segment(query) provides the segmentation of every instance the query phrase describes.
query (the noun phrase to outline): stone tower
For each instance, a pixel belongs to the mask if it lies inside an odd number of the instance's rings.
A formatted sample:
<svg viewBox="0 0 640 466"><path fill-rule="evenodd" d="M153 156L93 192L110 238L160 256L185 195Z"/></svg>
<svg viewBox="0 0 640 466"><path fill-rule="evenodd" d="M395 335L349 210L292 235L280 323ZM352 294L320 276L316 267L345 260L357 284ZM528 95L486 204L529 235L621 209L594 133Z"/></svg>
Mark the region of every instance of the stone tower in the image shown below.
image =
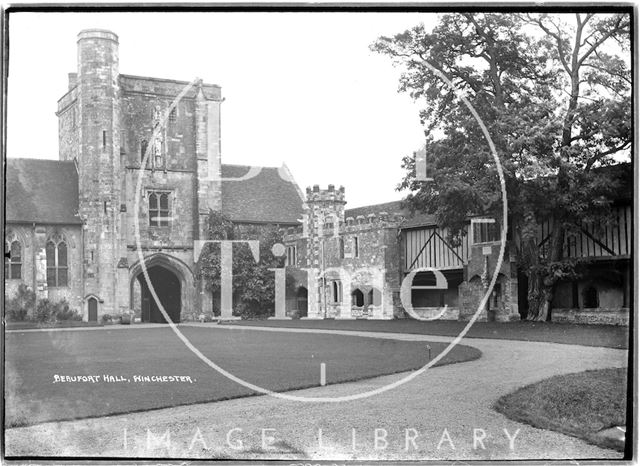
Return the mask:
<svg viewBox="0 0 640 466"><path fill-rule="evenodd" d="M307 196L306 205L306 227L309 238L309 251L310 265L315 266L322 266L321 261L321 252L319 246L319 239L325 236L337 236L344 222L345 189L341 186L337 191L333 185L328 185L328 189L322 191L317 184L312 188L307 188L306 192Z"/></svg>
<svg viewBox="0 0 640 466"><path fill-rule="evenodd" d="M77 103L77 136L78 140L77 161L79 177L79 213L84 222L84 230L85 296L94 295L104 302L103 313L113 313L117 311L117 289L116 262L119 255L119 215L121 176L119 134L119 101L118 36L110 31L96 29L82 30L78 36Z"/></svg>

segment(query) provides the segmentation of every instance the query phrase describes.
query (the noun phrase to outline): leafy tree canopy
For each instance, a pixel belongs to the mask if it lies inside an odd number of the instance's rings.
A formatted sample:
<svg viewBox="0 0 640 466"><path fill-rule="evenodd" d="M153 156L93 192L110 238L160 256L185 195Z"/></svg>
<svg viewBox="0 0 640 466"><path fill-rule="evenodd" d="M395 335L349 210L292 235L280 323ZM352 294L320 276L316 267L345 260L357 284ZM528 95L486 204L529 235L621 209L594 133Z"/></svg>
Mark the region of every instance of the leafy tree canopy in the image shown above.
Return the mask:
<svg viewBox="0 0 640 466"><path fill-rule="evenodd" d="M477 112L494 142L503 170L513 231L524 241L520 243L526 271L548 289L529 289L531 318L546 318L554 281L549 275L566 268L567 261L562 257L562 244L567 233L575 230L580 222L605 218L621 180L609 170L593 170L628 158L632 141L629 15L621 14L606 15L580 14L573 15L456 13L442 15L430 32L422 24L392 37L381 37L370 47L373 51L389 56L402 70L398 89L425 103L419 117L425 129L429 176L435 180L427 183L416 179L414 156L402 159L406 174L398 189L410 191L406 201L410 207L436 215L439 224L450 228L454 241L464 234L464 226L470 214L491 216L500 222L503 205L497 168L481 127L460 99L463 95ZM543 257L533 244L537 224L546 219L553 219L553 231L548 253ZM440 73L454 85L447 85Z"/></svg>

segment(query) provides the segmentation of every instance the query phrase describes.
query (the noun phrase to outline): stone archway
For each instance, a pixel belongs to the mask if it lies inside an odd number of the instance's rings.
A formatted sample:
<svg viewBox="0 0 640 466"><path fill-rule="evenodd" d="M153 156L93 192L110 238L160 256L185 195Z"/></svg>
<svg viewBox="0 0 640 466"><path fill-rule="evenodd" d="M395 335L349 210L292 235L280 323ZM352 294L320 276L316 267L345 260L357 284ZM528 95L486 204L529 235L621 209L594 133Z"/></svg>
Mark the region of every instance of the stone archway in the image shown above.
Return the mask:
<svg viewBox="0 0 640 466"><path fill-rule="evenodd" d="M150 290L151 285L159 299L160 303L174 323L184 320L188 314L195 312L194 303L195 290L193 276L188 266L178 259L162 253L158 253L144 258L144 262L150 283L143 272L142 262L138 261L130 269L130 309L136 309L136 299L140 300L139 304L141 322L150 322L165 323L166 321L160 309L159 303L155 299Z"/></svg>

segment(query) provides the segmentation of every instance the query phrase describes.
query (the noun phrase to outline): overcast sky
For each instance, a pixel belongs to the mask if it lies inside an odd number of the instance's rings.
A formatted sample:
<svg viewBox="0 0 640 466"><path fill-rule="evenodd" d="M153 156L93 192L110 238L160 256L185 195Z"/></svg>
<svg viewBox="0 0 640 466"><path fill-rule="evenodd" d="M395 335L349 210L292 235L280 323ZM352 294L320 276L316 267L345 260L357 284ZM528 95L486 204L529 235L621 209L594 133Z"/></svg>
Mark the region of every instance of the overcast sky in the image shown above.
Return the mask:
<svg viewBox="0 0 640 466"><path fill-rule="evenodd" d="M120 36L120 73L191 81L196 77L221 86L225 99L222 111L222 155L224 163L276 166L286 163L302 189L313 184L345 186L349 207L396 200L403 196L394 189L404 173L399 164L402 157L418 149L424 138L418 116L419 106L406 95L397 92L400 70L393 67L390 59L370 52L368 46L380 35L392 35L420 23L433 24L436 15L407 13L184 13L18 13L11 15L9 24L10 40L7 152L8 157L58 158L56 102L67 91L67 73L76 71L76 37L79 30L96 27L109 29Z"/></svg>

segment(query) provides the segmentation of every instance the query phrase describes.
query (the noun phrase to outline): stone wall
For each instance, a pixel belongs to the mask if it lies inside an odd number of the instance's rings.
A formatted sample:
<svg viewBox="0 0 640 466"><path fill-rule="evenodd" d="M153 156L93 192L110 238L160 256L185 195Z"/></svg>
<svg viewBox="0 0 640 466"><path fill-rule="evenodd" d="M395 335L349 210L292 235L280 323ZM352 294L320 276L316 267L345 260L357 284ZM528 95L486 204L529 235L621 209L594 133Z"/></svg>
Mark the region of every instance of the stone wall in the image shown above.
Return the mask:
<svg viewBox="0 0 640 466"><path fill-rule="evenodd" d="M629 326L629 308L608 308L586 309L568 309L558 308L552 310L551 317L552 322L583 324L595 324L616 325Z"/></svg>
<svg viewBox="0 0 640 466"><path fill-rule="evenodd" d="M478 311L483 298L488 292L487 286L496 270L500 247L500 242L471 245L468 262L464 269L465 280L459 287L460 320L470 320ZM486 304L479 312L478 321L503 321L519 320L518 303L517 269L514 257L510 257L509 249L507 245L503 261L499 266L499 270L495 285L489 294Z"/></svg>
<svg viewBox="0 0 640 466"><path fill-rule="evenodd" d="M308 317L325 317L334 318L360 318L389 319L401 312L398 297L400 285L399 254L397 239L397 220L384 215L372 216L364 221L344 218L344 188L335 189L332 185L322 191L317 185L307 189L307 223L302 232L288 231L284 241L287 246L295 245L298 251L298 268L311 267L319 278L323 270L326 275L326 290L320 284L315 290L320 313ZM367 307L367 312L351 305L351 293L357 289L366 295L373 290L379 298L379 303ZM332 302L334 281L338 281L341 287L340 302ZM295 285L309 287L307 282Z"/></svg>
<svg viewBox="0 0 640 466"><path fill-rule="evenodd" d="M74 88L72 89L58 101L58 111L55 113L58 117L59 135L59 160L70 160L77 159L79 154L78 135L79 137L79 111L77 99L77 89L74 83Z"/></svg>
<svg viewBox="0 0 640 466"><path fill-rule="evenodd" d="M37 299L49 299L53 301L58 301L64 298L68 301L71 307L84 315L84 319L87 320L86 311L83 307L83 296L84 298L82 267L83 256L82 245L82 232L79 225L35 225L7 224L7 235L15 233L22 246L22 256L21 279L5 279L5 297L12 298L15 294L19 285L23 283L36 292ZM57 234L64 238L67 246L68 284L64 287L48 287L46 277L46 254L45 250L47 239ZM38 270L38 256L42 262Z"/></svg>
<svg viewBox="0 0 640 466"><path fill-rule="evenodd" d="M135 199L138 199L139 239L142 247L157 247L192 248L194 237L194 219L197 209L193 194L195 183L194 174L189 172L173 171L157 171L145 170L142 174L140 193L136 191L140 171L135 169L128 169L126 175L126 196L123 203L125 210L125 240L128 247L136 244L135 211ZM171 218L167 226L151 226L149 216L149 195L153 192L168 192Z"/></svg>

